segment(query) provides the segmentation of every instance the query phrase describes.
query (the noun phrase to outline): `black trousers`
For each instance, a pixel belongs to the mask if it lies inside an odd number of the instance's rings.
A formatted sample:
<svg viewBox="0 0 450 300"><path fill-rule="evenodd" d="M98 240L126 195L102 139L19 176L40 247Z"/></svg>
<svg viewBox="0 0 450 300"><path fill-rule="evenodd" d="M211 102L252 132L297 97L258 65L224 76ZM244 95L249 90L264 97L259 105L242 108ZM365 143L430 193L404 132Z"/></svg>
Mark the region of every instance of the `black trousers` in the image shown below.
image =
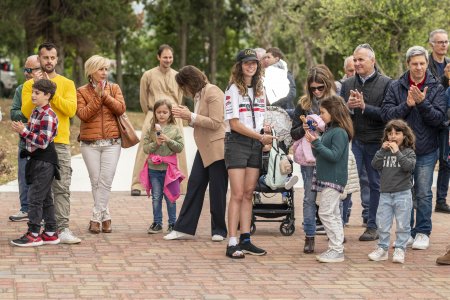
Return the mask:
<svg viewBox="0 0 450 300"><path fill-rule="evenodd" d="M217 161L205 168L199 152L197 151L193 164L187 187L187 192L182 207L175 225L174 230L191 235L195 235L199 219L202 209L206 190L209 182L210 209L211 219L211 235L217 234L226 237L227 231L225 219L226 203L226 196L228 185L228 174L226 169L224 160Z"/></svg>
<svg viewBox="0 0 450 300"><path fill-rule="evenodd" d="M33 161L28 161L28 164L32 162L31 167L27 169L28 175L31 180L28 191L28 199L29 203L28 214L29 219L28 226L28 231L39 234L42 220L43 218L45 222L45 230L52 232L57 231L54 206L51 186L55 175L55 170L56 166L53 164L48 162L37 160Z"/></svg>

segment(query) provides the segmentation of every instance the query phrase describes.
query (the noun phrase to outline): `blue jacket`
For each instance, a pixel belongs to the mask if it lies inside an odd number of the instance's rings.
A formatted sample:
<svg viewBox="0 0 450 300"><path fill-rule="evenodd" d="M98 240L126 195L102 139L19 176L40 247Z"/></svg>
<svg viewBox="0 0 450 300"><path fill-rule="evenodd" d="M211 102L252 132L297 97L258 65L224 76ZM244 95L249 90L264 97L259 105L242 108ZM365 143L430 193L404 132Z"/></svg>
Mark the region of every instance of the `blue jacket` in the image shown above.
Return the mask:
<svg viewBox="0 0 450 300"><path fill-rule="evenodd" d="M429 70L427 70L425 82L423 88L428 87L427 93L423 102L413 107L408 107L406 101L409 89L409 70L405 73L397 80L392 83L383 102L381 109L381 116L384 122L394 119L404 119L413 130L416 137L416 155L422 155L427 154L438 149L438 135L439 129L446 120L446 109L447 103L443 86L439 83Z"/></svg>

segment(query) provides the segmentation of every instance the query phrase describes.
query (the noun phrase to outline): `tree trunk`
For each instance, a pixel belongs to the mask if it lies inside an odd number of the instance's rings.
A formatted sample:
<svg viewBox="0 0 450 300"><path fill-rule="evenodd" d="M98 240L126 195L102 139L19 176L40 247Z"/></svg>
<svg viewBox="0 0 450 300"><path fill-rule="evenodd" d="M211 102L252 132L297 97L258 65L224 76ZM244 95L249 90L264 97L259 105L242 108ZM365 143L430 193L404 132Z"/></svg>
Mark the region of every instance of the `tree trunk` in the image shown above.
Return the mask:
<svg viewBox="0 0 450 300"><path fill-rule="evenodd" d="M64 75L64 68L65 52L64 43L61 36L60 28L58 23L54 21L49 21L49 30L47 31L46 40L52 42L56 45L58 53L58 63L56 67L56 73ZM50 0L50 16L54 12L60 12L62 4L60 0ZM62 19L65 16L61 16Z"/></svg>
<svg viewBox="0 0 450 300"><path fill-rule="evenodd" d="M121 36L119 33L116 37L115 53L116 63L116 81L117 83L121 88L123 91L123 78L122 59L122 52L121 47L122 49L122 43Z"/></svg>
<svg viewBox="0 0 450 300"><path fill-rule="evenodd" d="M189 30L189 25L186 19L183 18L181 22L180 33L180 68L186 65L187 63L187 46Z"/></svg>

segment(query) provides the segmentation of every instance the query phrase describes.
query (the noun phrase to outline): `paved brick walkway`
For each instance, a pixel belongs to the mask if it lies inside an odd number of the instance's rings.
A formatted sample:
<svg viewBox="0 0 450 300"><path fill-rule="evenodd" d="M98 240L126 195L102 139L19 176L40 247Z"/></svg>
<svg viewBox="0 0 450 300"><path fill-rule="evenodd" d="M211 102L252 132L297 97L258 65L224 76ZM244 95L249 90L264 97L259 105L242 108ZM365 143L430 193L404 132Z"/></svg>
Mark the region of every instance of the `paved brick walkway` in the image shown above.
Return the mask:
<svg viewBox="0 0 450 300"><path fill-rule="evenodd" d="M390 261L378 263L368 261L367 255L376 243L357 241L363 230L360 224L358 199L355 199L350 225L346 230L346 262L338 264L319 264L313 255L302 254L303 236L301 228L301 203L296 206L297 230L292 237L285 237L280 234L277 223L257 223L257 229L254 239L255 243L268 251L268 255L261 257L248 256L243 260L234 261L225 257L225 242L215 243L210 240L208 204L204 209L195 240L183 241L164 241L161 235L150 235L146 233L151 220L151 205L147 197L131 197L126 193L117 192L113 194L111 202L113 234L90 235L87 230L92 202L90 192L77 192L72 194L72 229L83 241L78 245L57 245L27 249L9 246L9 239L17 237L24 232L26 223L15 223L7 221L7 216L14 212L18 205L15 193L0 193L0 299L180 299L345 299L450 299L450 267L439 267L435 265L435 260L450 242L450 215L434 214L431 247L425 251L408 251L405 265L394 264ZM326 236L318 236L316 245L317 251L326 250Z"/></svg>

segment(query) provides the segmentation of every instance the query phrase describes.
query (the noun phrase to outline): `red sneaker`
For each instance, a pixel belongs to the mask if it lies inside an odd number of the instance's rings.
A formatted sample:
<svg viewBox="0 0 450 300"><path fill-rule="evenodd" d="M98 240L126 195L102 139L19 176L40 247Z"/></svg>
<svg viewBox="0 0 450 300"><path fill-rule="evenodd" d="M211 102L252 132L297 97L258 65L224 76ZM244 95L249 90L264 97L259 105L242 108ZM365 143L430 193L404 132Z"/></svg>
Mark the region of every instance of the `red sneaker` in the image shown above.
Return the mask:
<svg viewBox="0 0 450 300"><path fill-rule="evenodd" d="M43 244L48 244L55 245L60 243L60 238L59 240L58 233L56 232L52 235L54 236L49 236L44 230L41 235L43 242Z"/></svg>
<svg viewBox="0 0 450 300"><path fill-rule="evenodd" d="M24 247L33 247L43 245L43 241L40 235L36 236L38 237L33 236L31 232L28 232L18 239L12 240L10 243L15 246Z"/></svg>

